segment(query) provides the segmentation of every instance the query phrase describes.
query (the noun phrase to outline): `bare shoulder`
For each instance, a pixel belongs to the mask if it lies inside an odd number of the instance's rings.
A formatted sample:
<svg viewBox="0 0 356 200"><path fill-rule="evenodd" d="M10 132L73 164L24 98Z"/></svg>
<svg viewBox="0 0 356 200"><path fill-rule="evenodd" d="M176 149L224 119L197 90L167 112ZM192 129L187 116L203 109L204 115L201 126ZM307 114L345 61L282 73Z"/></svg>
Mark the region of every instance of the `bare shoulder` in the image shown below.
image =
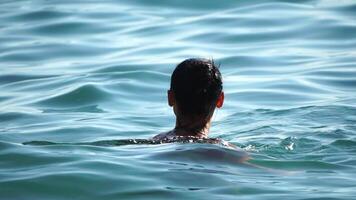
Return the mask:
<svg viewBox="0 0 356 200"><path fill-rule="evenodd" d="M156 135L151 139L156 140L163 140L167 138L172 137L172 132L170 131L168 132L164 132Z"/></svg>

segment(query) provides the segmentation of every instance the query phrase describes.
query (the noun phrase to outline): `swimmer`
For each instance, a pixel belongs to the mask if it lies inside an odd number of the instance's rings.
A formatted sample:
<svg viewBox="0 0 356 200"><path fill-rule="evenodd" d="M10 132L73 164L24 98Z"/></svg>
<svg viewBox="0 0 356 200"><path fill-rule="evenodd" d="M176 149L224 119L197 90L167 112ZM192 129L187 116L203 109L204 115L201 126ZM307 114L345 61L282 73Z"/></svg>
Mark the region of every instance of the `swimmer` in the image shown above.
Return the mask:
<svg viewBox="0 0 356 200"><path fill-rule="evenodd" d="M189 141L198 142L201 140L206 143L220 144L235 151L222 151L214 149L203 150L203 155L208 155L209 157L220 158L233 162L246 164L247 166L265 170L270 172L282 174L290 174L290 172L268 168L248 162L250 158L247 153L234 145L218 138L208 138L212 117L216 108L222 108L224 101L224 97L222 77L220 72L213 60L191 58L184 61L177 65L171 77L170 89L167 91L168 97L168 103L173 109L176 119L175 129L157 135L152 138L154 142L163 143L173 141L185 142L185 138Z"/></svg>
<svg viewBox="0 0 356 200"><path fill-rule="evenodd" d="M224 101L224 97L222 77L218 67L216 65L213 60L192 58L184 61L177 65L171 77L170 89L167 91L168 99L168 105L171 106L176 117L176 122L174 130L159 134L153 137L153 140L168 140L181 137L204 139L208 138L209 130L211 126L211 119L216 108L222 108Z"/></svg>

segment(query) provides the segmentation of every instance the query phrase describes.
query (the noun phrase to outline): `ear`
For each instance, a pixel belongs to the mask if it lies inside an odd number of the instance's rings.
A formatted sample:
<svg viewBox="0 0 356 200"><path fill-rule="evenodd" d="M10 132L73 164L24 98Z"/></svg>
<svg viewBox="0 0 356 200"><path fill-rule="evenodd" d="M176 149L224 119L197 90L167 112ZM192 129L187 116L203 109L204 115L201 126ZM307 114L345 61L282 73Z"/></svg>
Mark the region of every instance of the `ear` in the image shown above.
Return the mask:
<svg viewBox="0 0 356 200"><path fill-rule="evenodd" d="M217 100L216 106L217 108L221 108L223 106L224 100L224 92L222 91L219 96Z"/></svg>
<svg viewBox="0 0 356 200"><path fill-rule="evenodd" d="M168 90L167 93L169 107L170 105L171 107L175 105L175 98L174 94L172 90Z"/></svg>

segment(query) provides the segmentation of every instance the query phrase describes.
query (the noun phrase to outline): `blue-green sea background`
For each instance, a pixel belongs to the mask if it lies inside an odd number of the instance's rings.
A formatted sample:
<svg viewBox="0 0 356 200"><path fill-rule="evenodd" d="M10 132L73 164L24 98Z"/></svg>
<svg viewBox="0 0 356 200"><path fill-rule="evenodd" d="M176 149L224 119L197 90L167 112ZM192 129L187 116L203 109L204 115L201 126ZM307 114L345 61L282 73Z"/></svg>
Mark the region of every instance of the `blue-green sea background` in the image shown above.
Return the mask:
<svg viewBox="0 0 356 200"><path fill-rule="evenodd" d="M179 0L110 0L96 1L40 0L26 1L0 0L0 199L218 199L356 199L356 2L351 0L278 1L206 0L197 1ZM252 156L250 163L259 167L238 163L238 153L217 145L205 144L165 144L157 145L143 144L118 146L78 144L103 140L146 139L174 127L174 115L166 100L166 91L169 87L170 75L178 62L191 57L214 58L221 66L226 97L224 107L214 114L211 137L219 137L242 148ZM22 145L30 141L46 141L60 143L55 145Z"/></svg>

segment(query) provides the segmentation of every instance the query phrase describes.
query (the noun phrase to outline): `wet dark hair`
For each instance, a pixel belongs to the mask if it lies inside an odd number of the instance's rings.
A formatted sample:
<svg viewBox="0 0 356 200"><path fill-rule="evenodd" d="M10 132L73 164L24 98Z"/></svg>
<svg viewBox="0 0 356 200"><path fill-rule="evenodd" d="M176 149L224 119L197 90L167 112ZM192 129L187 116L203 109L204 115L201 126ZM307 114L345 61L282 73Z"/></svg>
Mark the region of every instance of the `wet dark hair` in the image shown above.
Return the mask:
<svg viewBox="0 0 356 200"><path fill-rule="evenodd" d="M171 77L171 85L170 87L174 94L176 102L179 108L181 114L185 115L196 116L208 116L213 109L215 108L217 99L221 93L223 87L221 74L218 68L215 64L213 60L193 58L190 58L178 64L173 73Z"/></svg>

